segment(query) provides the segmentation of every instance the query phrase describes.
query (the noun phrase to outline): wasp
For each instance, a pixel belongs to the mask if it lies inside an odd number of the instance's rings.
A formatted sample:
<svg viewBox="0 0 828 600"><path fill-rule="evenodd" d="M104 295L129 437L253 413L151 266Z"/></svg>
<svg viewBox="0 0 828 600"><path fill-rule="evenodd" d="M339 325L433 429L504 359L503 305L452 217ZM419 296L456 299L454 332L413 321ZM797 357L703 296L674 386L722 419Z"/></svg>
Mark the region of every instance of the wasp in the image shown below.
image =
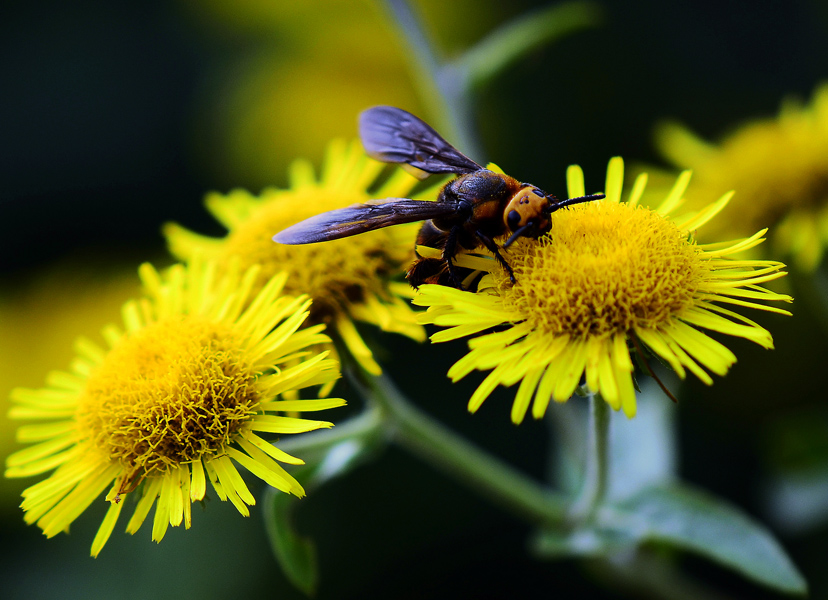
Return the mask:
<svg viewBox="0 0 828 600"><path fill-rule="evenodd" d="M425 283L438 283L463 289L454 260L460 248L473 250L482 246L488 249L509 274L512 284L516 282L513 270L500 252L520 237L536 239L551 229L551 212L570 205L604 198L604 194L594 194L561 201L531 184L521 182L507 175L486 169L457 150L425 122L407 111L391 106L376 106L363 111L359 118L360 137L367 154L376 160L412 167L425 177L429 174L454 174L458 176L444 185L435 202L394 197L334 210L309 218L279 232L273 239L281 244L306 244L338 239L393 225L425 220L415 244L441 249L441 258L418 257L405 276L414 288ZM500 247L494 240L507 234L508 238Z"/></svg>

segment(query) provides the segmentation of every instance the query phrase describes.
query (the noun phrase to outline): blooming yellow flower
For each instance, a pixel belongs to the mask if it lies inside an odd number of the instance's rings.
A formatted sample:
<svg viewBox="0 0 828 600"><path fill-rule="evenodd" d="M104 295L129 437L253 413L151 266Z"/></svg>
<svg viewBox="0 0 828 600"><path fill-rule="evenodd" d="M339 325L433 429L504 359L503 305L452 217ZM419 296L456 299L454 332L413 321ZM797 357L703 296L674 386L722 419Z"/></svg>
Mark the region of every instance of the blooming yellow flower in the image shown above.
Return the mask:
<svg viewBox="0 0 828 600"><path fill-rule="evenodd" d="M480 257L458 258L458 264L486 271L476 293L433 285L423 285L413 303L429 307L420 321L449 328L432 336L432 341L441 342L487 332L468 341L471 350L448 371L454 382L475 370L492 370L470 399L469 410L474 412L498 385L510 386L520 382L511 413L514 423L522 422L531 402L533 417L542 418L551 399L562 403L572 396L584 376L587 387L632 418L636 411L630 344L643 343L684 378L688 370L708 385L713 381L705 369L723 376L736 359L731 351L697 328L750 339L766 348L773 347L770 332L721 304L755 308L785 314L789 312L760 304L756 300L791 301L790 297L765 290L759 285L784 275L782 263L762 260L735 260L730 256L761 243L764 230L744 240L703 245L696 244L692 232L715 216L730 201L731 193L696 214L673 221L667 216L678 207L690 177L684 172L656 211L638 204L646 184L646 174L637 179L627 202L621 202L623 161L611 159L606 178L606 198L554 212L551 232L538 241L521 239L510 247L507 257L518 282L511 286L508 275L495 261ZM569 197L584 196L583 174L577 166L567 172Z"/></svg>
<svg viewBox="0 0 828 600"><path fill-rule="evenodd" d="M657 144L667 159L680 168L694 170L694 186L687 199L691 206L700 206L721 189L737 189L738 194L718 223L713 224L707 235L745 236L764 226L773 226L772 245L775 251L792 256L797 267L807 272L813 270L820 262L828 244L828 100L828 83L817 89L810 105L804 106L791 102L784 103L777 118L755 120L745 124L723 139L718 146L705 142L684 127L675 123L662 126L657 133Z"/></svg>
<svg viewBox="0 0 828 600"><path fill-rule="evenodd" d="M226 238L212 238L199 235L174 224L167 224L165 231L172 253L183 260L199 253L219 262L240 259L242 266L261 265L261 273L256 285L262 285L275 274L286 270L289 275L285 290L293 294L306 293L313 299L310 322L331 324L353 355L368 372L379 374L381 369L354 326L354 321L373 324L386 331L399 333L416 340L425 340L425 332L407 302L413 293L408 285L390 280L401 274L413 259L413 247L418 227L417 223L387 228L340 240L311 245L287 246L272 242L273 235L292 224L323 212L378 198L408 196L418 180L398 169L386 181L380 181L384 165L366 157L358 143L347 144L331 143L321 178L317 180L309 163L297 160L291 168L289 190L265 189L258 198L240 189L225 196L210 193L206 201L208 209L230 231ZM424 197L435 197L436 189L422 191Z"/></svg>
<svg viewBox="0 0 828 600"><path fill-rule="evenodd" d="M27 477L55 470L49 477L22 492L26 523L37 523L48 538L64 531L104 491L111 505L91 547L93 556L99 553L113 529L126 497L134 493L139 497L126 531L135 534L156 502L152 538L160 542L168 526L191 525L191 503L205 497L207 478L220 499L230 500L245 517L255 501L236 468L236 462L272 486L298 496L304 495L301 485L278 464L302 464L266 441L256 432L288 434L330 427L332 423L283 416L284 411L304 413L344 405L341 399L277 400L284 392L327 383L339 376L337 362L307 349L326 341L321 325L300 329L309 309L309 298L283 296L286 275L275 276L250 300L258 267L243 272L231 266L223 277L215 278L216 266L195 260L187 267L176 265L162 278L148 263L139 270L148 294L142 300L126 302L123 309L124 330L110 324L103 332L107 347L80 338L71 372L51 372L45 388L13 390L10 418L38 421L18 428L18 442L34 444L8 457L6 477Z"/></svg>

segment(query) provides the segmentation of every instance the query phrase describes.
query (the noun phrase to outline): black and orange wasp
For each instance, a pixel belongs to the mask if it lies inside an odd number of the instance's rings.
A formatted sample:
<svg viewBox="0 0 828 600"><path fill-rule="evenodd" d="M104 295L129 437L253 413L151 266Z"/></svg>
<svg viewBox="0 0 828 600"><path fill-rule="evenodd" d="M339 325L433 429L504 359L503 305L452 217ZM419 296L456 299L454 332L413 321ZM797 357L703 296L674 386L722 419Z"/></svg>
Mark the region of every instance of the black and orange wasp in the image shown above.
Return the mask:
<svg viewBox="0 0 828 600"><path fill-rule="evenodd" d="M406 274L409 283L416 288L427 282L463 288L453 259L461 247L471 251L484 245L507 271L513 284L516 280L512 269L499 250L508 248L519 236L536 239L551 229L550 213L570 205L604 198L604 194L593 194L560 201L535 186L485 168L464 155L445 140L430 125L408 112L392 106L376 106L362 112L359 119L360 136L367 155L382 162L405 164L427 174L454 174L459 176L444 185L435 201L389 198L373 203L359 204L323 213L290 226L274 236L274 241L284 244L306 244L338 239L393 225L425 220L415 244L437 248L442 251L440 258L418 257ZM508 239L500 246L494 240L509 233Z"/></svg>

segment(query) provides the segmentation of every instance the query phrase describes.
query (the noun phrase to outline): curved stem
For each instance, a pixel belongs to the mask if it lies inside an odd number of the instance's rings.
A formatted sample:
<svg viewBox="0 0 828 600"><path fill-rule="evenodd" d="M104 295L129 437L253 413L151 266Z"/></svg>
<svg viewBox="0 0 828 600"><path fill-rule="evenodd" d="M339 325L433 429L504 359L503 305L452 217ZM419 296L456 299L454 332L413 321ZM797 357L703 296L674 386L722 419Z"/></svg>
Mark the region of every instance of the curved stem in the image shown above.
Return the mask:
<svg viewBox="0 0 828 600"><path fill-rule="evenodd" d="M277 443L278 448L286 452L307 458L308 454L317 451L326 451L335 444L356 439L364 439L382 436L383 411L375 405L369 405L362 413L336 425L333 429L323 429L289 437Z"/></svg>
<svg viewBox="0 0 828 600"><path fill-rule="evenodd" d="M450 429L437 422L411 405L387 377L356 376L351 372L355 385L384 409L388 421L394 429L394 439L404 447L445 471L464 480L522 519L539 524L549 525L562 524L566 518L568 502L565 497L550 490L517 471L513 467L483 451L457 435Z"/></svg>
<svg viewBox="0 0 828 600"><path fill-rule="evenodd" d="M586 459L586 466L583 486L580 494L572 508L571 515L579 521L587 521L592 518L606 494L609 468L608 455L609 424L610 418L609 406L599 394L591 394L590 399L590 423Z"/></svg>

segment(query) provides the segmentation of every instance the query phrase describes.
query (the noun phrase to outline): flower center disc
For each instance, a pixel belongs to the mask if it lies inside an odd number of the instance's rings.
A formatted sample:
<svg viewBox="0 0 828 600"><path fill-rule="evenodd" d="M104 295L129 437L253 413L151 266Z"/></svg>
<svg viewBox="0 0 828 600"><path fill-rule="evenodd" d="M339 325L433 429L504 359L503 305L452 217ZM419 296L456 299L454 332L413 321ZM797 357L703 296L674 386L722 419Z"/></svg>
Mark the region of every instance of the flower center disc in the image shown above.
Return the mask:
<svg viewBox="0 0 828 600"><path fill-rule="evenodd" d="M554 334L569 334L575 337L600 336L642 328L650 328L667 322L691 304L704 272L699 251L672 222L643 207L631 207L624 203L595 202L554 213L551 232L538 241L522 240L508 254L507 258L515 272L517 284L513 287L501 268L493 274L506 308L518 311L537 329Z"/></svg>
<svg viewBox="0 0 828 600"><path fill-rule="evenodd" d="M342 305L363 300L364 290L377 289L376 280L401 272L403 265L413 258L414 229L409 233L410 243L400 244L398 237L401 231L379 230L338 240L314 244L286 246L271 241L273 234L294 223L324 211L366 201L364 194L340 194L335 197L322 197L331 191L314 189L308 192L300 191L284 193L284 197L263 203L257 212L231 232L223 249L227 256L242 256L243 268L259 263L262 269L260 280L265 281L285 269L289 274L286 286L286 293L296 294L305 293L313 297L312 319L316 321L325 320L327 315L340 313Z"/></svg>
<svg viewBox="0 0 828 600"><path fill-rule="evenodd" d="M232 331L218 324L190 315L155 323L120 340L101 364L90 375L79 405L78 420L82 434L112 460L119 460L131 474L151 474L165 471L170 467L195 460L227 444L255 409L258 399L251 370L242 360L241 346Z"/></svg>

